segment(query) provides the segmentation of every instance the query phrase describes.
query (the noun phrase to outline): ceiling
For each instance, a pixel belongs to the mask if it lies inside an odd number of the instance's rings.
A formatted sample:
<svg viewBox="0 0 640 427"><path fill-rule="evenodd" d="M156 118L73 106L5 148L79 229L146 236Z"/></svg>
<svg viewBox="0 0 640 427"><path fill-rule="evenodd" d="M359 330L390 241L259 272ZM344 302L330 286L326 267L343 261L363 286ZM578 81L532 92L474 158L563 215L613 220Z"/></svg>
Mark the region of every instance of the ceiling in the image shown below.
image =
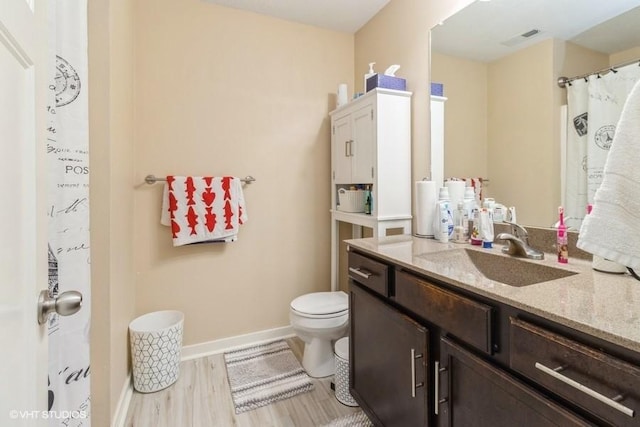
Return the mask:
<svg viewBox="0 0 640 427"><path fill-rule="evenodd" d="M342 32L355 33L385 6L391 0L205 0L223 6L249 11L282 19Z"/></svg>
<svg viewBox="0 0 640 427"><path fill-rule="evenodd" d="M432 47L435 51L478 61L488 62L545 39L552 38L570 41L588 48L609 54L640 45L640 32L637 27L640 20L640 0L492 0L476 2L450 17L432 31ZM521 37L521 34L533 29L537 29L541 32L530 38ZM614 21L609 20L628 11L630 11Z"/></svg>

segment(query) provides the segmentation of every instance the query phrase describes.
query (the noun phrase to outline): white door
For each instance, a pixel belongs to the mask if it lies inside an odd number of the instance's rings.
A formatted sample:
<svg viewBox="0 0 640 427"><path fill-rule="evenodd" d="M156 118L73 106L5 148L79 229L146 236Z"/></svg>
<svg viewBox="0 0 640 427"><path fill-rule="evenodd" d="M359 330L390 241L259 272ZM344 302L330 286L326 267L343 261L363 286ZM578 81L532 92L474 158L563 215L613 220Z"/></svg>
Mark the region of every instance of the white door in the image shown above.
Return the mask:
<svg viewBox="0 0 640 427"><path fill-rule="evenodd" d="M353 123L353 137L354 141L352 149L352 182L356 183L365 184L373 182L374 151L375 137L374 132L373 109L372 104L368 104L353 113L352 119Z"/></svg>
<svg viewBox="0 0 640 427"><path fill-rule="evenodd" d="M351 115L346 115L335 120L333 125L332 146L334 181L337 184L347 184L352 183L351 178L351 168L350 145L353 144L351 128Z"/></svg>
<svg viewBox="0 0 640 427"><path fill-rule="evenodd" d="M47 346L45 326L37 325L37 301L40 290L47 289L47 255L44 181L45 140L46 76L45 69L46 35L46 0L0 0L0 136L2 147L0 155L0 222L2 226L0 244L0 426L47 426L47 389Z"/></svg>

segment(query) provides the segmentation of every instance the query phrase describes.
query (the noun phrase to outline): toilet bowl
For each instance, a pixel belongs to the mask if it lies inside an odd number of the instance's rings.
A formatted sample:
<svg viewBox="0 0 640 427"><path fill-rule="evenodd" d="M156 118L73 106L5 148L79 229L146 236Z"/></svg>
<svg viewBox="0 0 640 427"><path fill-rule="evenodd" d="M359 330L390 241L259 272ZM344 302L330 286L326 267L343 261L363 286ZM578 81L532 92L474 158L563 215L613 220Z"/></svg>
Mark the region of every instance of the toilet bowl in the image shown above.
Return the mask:
<svg viewBox="0 0 640 427"><path fill-rule="evenodd" d="M333 350L333 343L338 339L347 335L348 327L348 295L344 292L338 291L336 292L321 292L306 294L296 298L290 303L290 321L293 331L305 344L302 365L309 376L318 378L333 375L335 370L335 366Z"/></svg>

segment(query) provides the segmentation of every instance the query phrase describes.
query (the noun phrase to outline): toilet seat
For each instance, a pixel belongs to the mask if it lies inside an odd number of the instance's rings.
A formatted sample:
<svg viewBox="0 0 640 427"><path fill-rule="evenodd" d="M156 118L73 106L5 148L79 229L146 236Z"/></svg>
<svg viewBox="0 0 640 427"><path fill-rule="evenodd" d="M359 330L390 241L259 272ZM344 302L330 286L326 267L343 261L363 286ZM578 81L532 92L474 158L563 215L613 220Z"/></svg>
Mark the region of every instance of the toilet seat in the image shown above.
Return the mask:
<svg viewBox="0 0 640 427"><path fill-rule="evenodd" d="M293 300L290 305L291 310L303 317L312 318L330 318L343 316L348 314L348 297L346 293L340 291L336 292L319 292L307 294L298 297Z"/></svg>

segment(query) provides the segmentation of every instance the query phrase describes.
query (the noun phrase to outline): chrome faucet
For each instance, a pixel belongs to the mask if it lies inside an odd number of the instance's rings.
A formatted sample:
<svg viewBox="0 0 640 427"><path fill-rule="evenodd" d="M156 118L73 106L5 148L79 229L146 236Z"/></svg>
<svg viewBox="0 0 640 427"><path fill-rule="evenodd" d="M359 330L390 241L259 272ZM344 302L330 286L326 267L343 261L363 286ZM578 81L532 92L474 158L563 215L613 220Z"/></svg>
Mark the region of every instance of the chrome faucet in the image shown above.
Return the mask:
<svg viewBox="0 0 640 427"><path fill-rule="evenodd" d="M540 260L544 259L544 253L529 246L528 233L524 227L515 223L504 221L511 226L512 233L501 233L495 237L499 239L507 241L507 245L503 247L502 252L517 257L523 257L536 260Z"/></svg>

